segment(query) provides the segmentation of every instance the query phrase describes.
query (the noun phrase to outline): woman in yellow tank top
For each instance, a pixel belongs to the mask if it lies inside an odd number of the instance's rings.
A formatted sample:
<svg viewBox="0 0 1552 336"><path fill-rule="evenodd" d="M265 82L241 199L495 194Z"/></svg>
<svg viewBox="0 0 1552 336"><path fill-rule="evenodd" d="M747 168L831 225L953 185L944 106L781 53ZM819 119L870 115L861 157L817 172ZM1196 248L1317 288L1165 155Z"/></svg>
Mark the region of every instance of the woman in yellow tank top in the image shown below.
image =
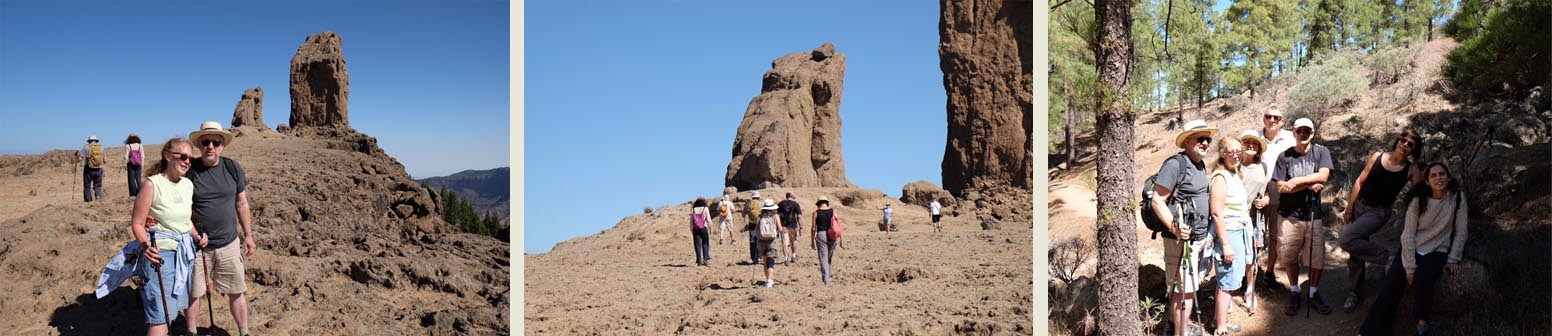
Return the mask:
<svg viewBox="0 0 1552 336"><path fill-rule="evenodd" d="M1246 266L1249 259L1248 246L1252 243L1248 229L1251 223L1250 214L1251 200L1241 178L1242 144L1237 138L1226 136L1217 141L1218 157L1209 178L1210 212L1215 238L1214 250L1221 262L1216 268L1216 285L1215 335L1239 332L1241 327L1226 320L1232 301L1229 293L1243 286Z"/></svg>
<svg viewBox="0 0 1552 336"><path fill-rule="evenodd" d="M142 247L142 257L147 264L139 268L139 275L148 280L141 293L148 328L147 335L159 336L168 334L168 322L187 306L189 301L188 285L194 250L208 241L194 229L191 218L192 210L193 182L182 177L190 168L193 155L190 142L181 138L172 138L162 147L161 159L145 172L148 174L134 202L130 231ZM146 225L147 216L154 217L156 223L151 226Z"/></svg>

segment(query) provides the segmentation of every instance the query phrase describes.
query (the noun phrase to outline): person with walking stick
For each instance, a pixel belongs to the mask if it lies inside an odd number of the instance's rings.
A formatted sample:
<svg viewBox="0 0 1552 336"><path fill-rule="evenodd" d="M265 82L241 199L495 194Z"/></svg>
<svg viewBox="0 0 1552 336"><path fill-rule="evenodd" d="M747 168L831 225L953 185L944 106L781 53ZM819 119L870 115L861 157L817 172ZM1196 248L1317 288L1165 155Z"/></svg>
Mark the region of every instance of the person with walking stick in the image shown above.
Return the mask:
<svg viewBox="0 0 1552 336"><path fill-rule="evenodd" d="M1281 200L1278 212L1282 219L1278 241L1280 250L1278 264L1286 266L1289 283L1290 299L1286 312L1289 316L1297 315L1302 301L1298 276L1301 262L1309 268L1309 289L1308 302L1309 308L1322 314L1329 314L1332 310L1317 293L1325 261L1325 236L1319 193L1324 189L1333 167L1330 151L1324 146L1313 143L1314 125L1310 119L1300 118L1295 123L1294 133L1297 143L1293 147L1278 154L1278 161L1271 177Z"/></svg>
<svg viewBox="0 0 1552 336"><path fill-rule="evenodd" d="M200 150L201 156L193 162L188 174L194 185L192 215L201 231L208 234L210 247L201 251L200 255L209 261L210 282L198 276L193 282L194 302L186 312L188 329L193 332L198 323L199 300L212 284L216 293L225 294L238 330L238 335L249 335L248 322L248 303L245 295L246 287L244 258L250 256L257 248L251 225L251 215L246 190L249 180L238 161L221 155L226 147L230 146L235 138L235 134L223 129L218 122L208 121L201 124L200 129L191 133L189 137ZM208 272L203 265L195 265L199 274Z"/></svg>
<svg viewBox="0 0 1552 336"><path fill-rule="evenodd" d="M204 246L208 241L196 229L191 218L192 210L193 184L185 175L190 168L193 156L190 144L182 138L173 138L162 147L161 159L146 172L153 174L147 177L135 200L130 223L130 230L141 249L144 262L138 269L139 276L156 281L147 281L141 292L148 328L147 335L156 336L168 334L168 323L176 317L177 312L189 306L189 283L196 246ZM155 218L155 225L147 226L147 216Z"/></svg>

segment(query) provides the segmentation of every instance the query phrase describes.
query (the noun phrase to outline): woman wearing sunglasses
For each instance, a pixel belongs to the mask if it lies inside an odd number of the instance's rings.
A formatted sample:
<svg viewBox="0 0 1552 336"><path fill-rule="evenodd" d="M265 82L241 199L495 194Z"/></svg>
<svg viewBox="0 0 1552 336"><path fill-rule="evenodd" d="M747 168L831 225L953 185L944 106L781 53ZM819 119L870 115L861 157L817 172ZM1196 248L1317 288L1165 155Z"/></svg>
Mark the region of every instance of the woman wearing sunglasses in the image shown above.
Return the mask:
<svg viewBox="0 0 1552 336"><path fill-rule="evenodd" d="M1403 188L1409 184L1419 187L1423 182L1423 173L1415 160L1421 156L1419 137L1410 130L1403 130L1388 151L1373 153L1356 179L1347 200L1349 205L1341 215L1347 224L1339 239L1340 247L1349 253L1348 274L1352 290L1343 304L1343 312L1354 312L1360 303L1362 284L1365 279L1365 267L1367 263L1384 264L1390 252L1388 248L1370 240L1371 236L1383 228L1394 215L1393 205Z"/></svg>

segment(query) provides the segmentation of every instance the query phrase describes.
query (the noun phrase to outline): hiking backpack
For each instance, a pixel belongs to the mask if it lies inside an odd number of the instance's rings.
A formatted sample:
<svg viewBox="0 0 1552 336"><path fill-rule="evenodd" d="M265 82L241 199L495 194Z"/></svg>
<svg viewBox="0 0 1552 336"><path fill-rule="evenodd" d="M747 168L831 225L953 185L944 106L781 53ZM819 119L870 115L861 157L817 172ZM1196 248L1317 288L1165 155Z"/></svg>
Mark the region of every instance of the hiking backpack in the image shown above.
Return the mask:
<svg viewBox="0 0 1552 336"><path fill-rule="evenodd" d="M775 222L776 220L772 217L760 217L758 227L759 239L763 241L775 240L779 235L778 226Z"/></svg>
<svg viewBox="0 0 1552 336"><path fill-rule="evenodd" d="M133 166L142 166L143 162L143 147L139 149L127 148L125 149L129 151L129 164Z"/></svg>
<svg viewBox="0 0 1552 336"><path fill-rule="evenodd" d="M1152 233L1152 239L1156 239L1161 235L1169 239L1178 239L1158 216L1152 207L1153 187L1158 176L1157 172L1144 180L1142 191L1142 199L1139 207L1141 220ZM1166 201L1166 205L1172 208L1170 212L1175 214L1177 226L1185 216L1179 203L1181 198L1178 193L1172 193L1170 198ZM1184 181L1185 176L1183 173L1186 168L1184 159L1176 159L1175 161L1180 164L1182 173L1181 179L1173 184L1175 191Z"/></svg>
<svg viewBox="0 0 1552 336"><path fill-rule="evenodd" d="M725 218L730 215L730 203L726 202L727 201L723 201L718 203L719 213L719 217Z"/></svg>
<svg viewBox="0 0 1552 336"><path fill-rule="evenodd" d="M705 229L707 226L706 213L696 213L692 207L691 218L692 225L694 229Z"/></svg>
<svg viewBox="0 0 1552 336"><path fill-rule="evenodd" d="M101 168L105 162L105 157L103 153L103 149L100 144L93 143L88 146L87 164L89 168Z"/></svg>

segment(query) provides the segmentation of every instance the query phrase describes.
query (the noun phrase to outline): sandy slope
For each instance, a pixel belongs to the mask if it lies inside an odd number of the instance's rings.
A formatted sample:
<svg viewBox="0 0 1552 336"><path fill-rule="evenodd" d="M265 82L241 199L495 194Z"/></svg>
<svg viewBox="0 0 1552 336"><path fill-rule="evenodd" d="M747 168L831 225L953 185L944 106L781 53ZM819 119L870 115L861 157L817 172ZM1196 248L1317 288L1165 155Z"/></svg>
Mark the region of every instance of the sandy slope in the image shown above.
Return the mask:
<svg viewBox="0 0 1552 336"><path fill-rule="evenodd" d="M772 288L757 287L760 267L748 265L747 241L740 234L738 244L712 245L712 265L696 268L687 221L690 206L683 204L628 218L604 233L560 243L552 252L525 256L525 328L531 334L811 334L840 332L854 334L1032 334L1031 222L1003 223L1001 230L984 230L970 217L944 217L946 233L932 234L925 207L903 206L896 200L883 199L880 195L862 198L839 213L848 220L848 246L835 256L835 281L829 286L822 285L812 246L800 246L798 263L775 266L777 284ZM876 224L881 216L877 210L887 200L894 204L896 220L902 223L900 232L878 232ZM803 201L815 199L814 193L828 193L833 201L845 189L796 189ZM641 232L645 240L627 241L632 232Z"/></svg>

